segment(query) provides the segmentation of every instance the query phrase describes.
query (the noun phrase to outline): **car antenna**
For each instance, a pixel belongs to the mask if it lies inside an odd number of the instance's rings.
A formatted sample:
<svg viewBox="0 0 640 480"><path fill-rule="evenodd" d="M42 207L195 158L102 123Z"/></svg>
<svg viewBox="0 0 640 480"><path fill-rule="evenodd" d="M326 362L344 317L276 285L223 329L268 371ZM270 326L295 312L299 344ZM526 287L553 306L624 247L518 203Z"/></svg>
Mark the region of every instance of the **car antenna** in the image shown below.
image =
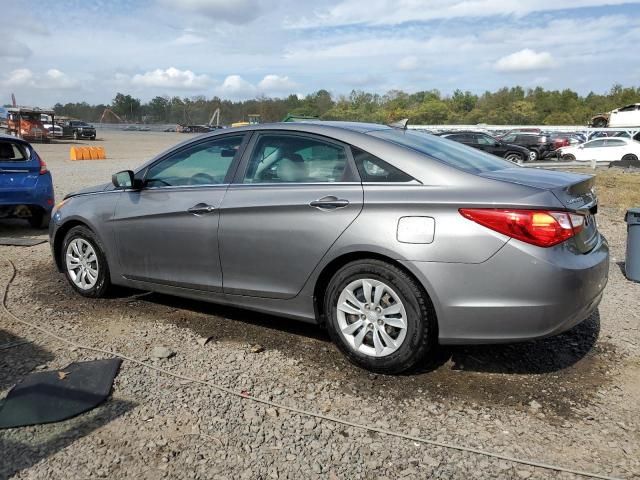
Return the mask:
<svg viewBox="0 0 640 480"><path fill-rule="evenodd" d="M401 120L388 124L389 127L401 129L406 130L407 128L409 119L407 118L406 118Z"/></svg>

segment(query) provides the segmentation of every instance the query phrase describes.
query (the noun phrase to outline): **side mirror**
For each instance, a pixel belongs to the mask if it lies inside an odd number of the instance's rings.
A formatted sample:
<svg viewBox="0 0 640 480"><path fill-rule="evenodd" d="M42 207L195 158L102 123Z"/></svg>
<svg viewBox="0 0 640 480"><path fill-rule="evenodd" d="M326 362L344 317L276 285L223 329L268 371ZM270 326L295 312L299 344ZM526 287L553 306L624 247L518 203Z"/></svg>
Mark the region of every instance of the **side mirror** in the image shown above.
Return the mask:
<svg viewBox="0 0 640 480"><path fill-rule="evenodd" d="M115 187L121 189L132 188L134 184L134 175L133 171L129 170L125 170L116 173L112 175L112 182Z"/></svg>

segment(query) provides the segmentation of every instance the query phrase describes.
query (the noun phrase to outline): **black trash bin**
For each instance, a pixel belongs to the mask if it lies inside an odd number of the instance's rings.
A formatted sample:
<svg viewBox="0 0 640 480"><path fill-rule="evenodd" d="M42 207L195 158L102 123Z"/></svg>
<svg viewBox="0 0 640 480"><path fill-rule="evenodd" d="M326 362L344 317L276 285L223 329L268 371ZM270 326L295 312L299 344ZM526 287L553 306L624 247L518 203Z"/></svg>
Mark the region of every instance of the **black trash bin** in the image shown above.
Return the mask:
<svg viewBox="0 0 640 480"><path fill-rule="evenodd" d="M628 210L625 216L625 220L627 224L627 244L625 264L625 272L628 279L635 281L640 282L640 208L634 208Z"/></svg>

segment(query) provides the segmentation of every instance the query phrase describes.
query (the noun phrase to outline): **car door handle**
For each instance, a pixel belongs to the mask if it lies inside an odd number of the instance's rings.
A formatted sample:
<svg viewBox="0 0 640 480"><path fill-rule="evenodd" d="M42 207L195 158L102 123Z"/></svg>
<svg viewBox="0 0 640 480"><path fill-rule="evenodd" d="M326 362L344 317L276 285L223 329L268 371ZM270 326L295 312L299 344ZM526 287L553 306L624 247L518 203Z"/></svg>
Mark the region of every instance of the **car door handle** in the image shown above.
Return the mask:
<svg viewBox="0 0 640 480"><path fill-rule="evenodd" d="M210 213L216 210L214 206L203 203L198 203L200 204L195 205L187 210L190 213L196 215Z"/></svg>
<svg viewBox="0 0 640 480"><path fill-rule="evenodd" d="M333 210L346 207L349 205L349 201L345 199L340 199L334 196L327 196L320 199L310 202L309 206L324 210Z"/></svg>

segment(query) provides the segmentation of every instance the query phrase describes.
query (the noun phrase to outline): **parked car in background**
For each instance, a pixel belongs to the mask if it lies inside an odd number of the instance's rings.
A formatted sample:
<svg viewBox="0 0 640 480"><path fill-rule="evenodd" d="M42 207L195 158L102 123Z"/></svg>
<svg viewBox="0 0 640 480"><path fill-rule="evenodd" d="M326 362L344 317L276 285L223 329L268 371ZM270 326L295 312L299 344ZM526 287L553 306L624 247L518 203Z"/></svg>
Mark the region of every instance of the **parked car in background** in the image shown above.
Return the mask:
<svg viewBox="0 0 640 480"><path fill-rule="evenodd" d="M196 136L166 151L133 171L121 171L113 175L112 182L68 195L54 213L49 233L54 262L78 294L88 297L104 297L112 285L122 285L277 314L325 326L334 342L356 364L376 372L397 373L418 365L435 352L435 343L451 344L509 342L552 336L573 327L596 310L607 281L609 258L607 242L598 231L593 176L524 168L465 145L426 133L372 124L341 122L306 122L252 125Z"/></svg>
<svg viewBox="0 0 640 480"><path fill-rule="evenodd" d="M640 126L640 103L635 103L613 110L608 113L598 115L592 118L591 125L597 128L609 127L613 128L620 127L629 127Z"/></svg>
<svg viewBox="0 0 640 480"><path fill-rule="evenodd" d="M530 153L528 149L524 147L504 142L487 134L473 131L457 131L453 132L444 132L437 135L466 145L506 159L513 162L522 162L529 161L530 157Z"/></svg>
<svg viewBox="0 0 640 480"><path fill-rule="evenodd" d="M96 131L95 127L83 121L72 120L63 124L63 130L65 136L69 136L76 140L83 139L96 140Z"/></svg>
<svg viewBox="0 0 640 480"><path fill-rule="evenodd" d="M0 218L25 218L33 228L43 228L49 225L50 214L54 204L54 192L51 175L45 163L28 142L10 136L0 135Z"/></svg>
<svg viewBox="0 0 640 480"><path fill-rule="evenodd" d="M60 138L64 136L63 132L63 128L60 125L56 124L47 123L43 123L43 127L48 133L51 138L55 137Z"/></svg>
<svg viewBox="0 0 640 480"><path fill-rule="evenodd" d="M553 144L547 135L535 133L514 133L512 132L500 137L500 140L504 142L521 146L527 148L529 151L529 160L532 161L543 159L549 155L553 150Z"/></svg>
<svg viewBox="0 0 640 480"><path fill-rule="evenodd" d="M637 161L640 156L640 142L628 138L618 137L609 137L605 138L598 138L577 146L567 147L561 148L558 152L558 156L565 161L589 161L593 160L600 161L612 161L616 160Z"/></svg>

